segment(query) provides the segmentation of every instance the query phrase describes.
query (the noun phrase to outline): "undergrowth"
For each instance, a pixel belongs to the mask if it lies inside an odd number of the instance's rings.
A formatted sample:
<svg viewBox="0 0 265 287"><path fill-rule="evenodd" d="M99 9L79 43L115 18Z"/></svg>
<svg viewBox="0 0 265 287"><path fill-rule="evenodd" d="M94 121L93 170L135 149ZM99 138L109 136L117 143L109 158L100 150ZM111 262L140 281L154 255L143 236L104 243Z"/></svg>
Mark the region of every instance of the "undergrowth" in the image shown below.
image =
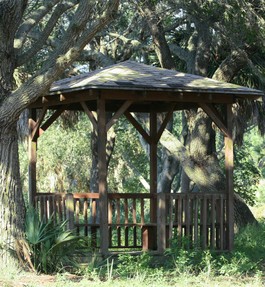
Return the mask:
<svg viewBox="0 0 265 287"><path fill-rule="evenodd" d="M58 276L55 286L61 287L76 286L94 286L154 286L242 286L264 286L265 248L265 223L261 221L259 225L248 226L236 234L235 241L234 251L219 253L213 250L203 250L199 249L189 250L177 247L179 246L172 241L171 247L165 253L163 257L151 255L147 253L136 255L122 254L101 260L97 256L87 264L83 265L74 270L80 279L78 283L68 282L62 274Z"/></svg>
<svg viewBox="0 0 265 287"><path fill-rule="evenodd" d="M262 278L264 274L265 260L265 225L262 221L259 225L250 225L240 231L235 237L235 246L233 252L225 252L221 253L214 250L202 250L200 249L188 250L180 248L173 241L170 248L166 251L163 258L154 256L147 253L139 255L120 254L117 259L109 258L97 266L88 267L82 271L86 276L99 274L101 280L106 281L117 279L134 278L143 279L146 281L151 280L162 281L160 280L170 281L174 278L183 276L202 276L210 278L221 276L232 276L239 277L250 276L254 278Z"/></svg>

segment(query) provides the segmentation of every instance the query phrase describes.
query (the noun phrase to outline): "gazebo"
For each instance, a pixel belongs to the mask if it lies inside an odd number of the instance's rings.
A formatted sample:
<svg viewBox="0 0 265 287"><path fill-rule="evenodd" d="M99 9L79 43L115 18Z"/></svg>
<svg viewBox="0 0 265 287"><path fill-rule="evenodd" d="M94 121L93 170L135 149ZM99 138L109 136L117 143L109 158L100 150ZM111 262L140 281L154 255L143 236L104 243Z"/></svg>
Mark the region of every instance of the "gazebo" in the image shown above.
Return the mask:
<svg viewBox="0 0 265 287"><path fill-rule="evenodd" d="M174 236L180 239L184 237L189 239L189 246L199 246L203 248L213 248L219 250L231 250L233 246L234 229L233 210L233 150L232 127L232 104L241 99L258 100L264 95L261 91L221 82L207 78L159 68L130 61L126 61L103 69L61 80L54 83L48 93L29 106L30 114L29 125L30 129L29 144L29 201L39 209L42 218L47 219L53 214L53 220L57 221L68 219L68 227L91 238L91 246L100 249L101 254L106 255L112 250L129 250L134 249L155 250L159 253L163 253L169 244L169 239ZM225 137L225 152L226 190L217 194L209 193L157 193L157 148L159 140L174 111L195 108L201 107L219 128ZM65 110L77 110L84 111L97 131L98 139L98 193L43 193L37 191L36 183L37 141L42 134ZM106 143L108 130L115 124L122 115L133 125L150 146L150 193L109 193L107 185ZM150 122L148 133L132 114L136 112L149 114ZM165 113L164 121L159 127L157 118L159 113ZM217 108L218 104L226 109L225 115L220 114ZM112 118L107 123L106 112L112 112ZM45 114L49 110L53 111L49 117Z"/></svg>

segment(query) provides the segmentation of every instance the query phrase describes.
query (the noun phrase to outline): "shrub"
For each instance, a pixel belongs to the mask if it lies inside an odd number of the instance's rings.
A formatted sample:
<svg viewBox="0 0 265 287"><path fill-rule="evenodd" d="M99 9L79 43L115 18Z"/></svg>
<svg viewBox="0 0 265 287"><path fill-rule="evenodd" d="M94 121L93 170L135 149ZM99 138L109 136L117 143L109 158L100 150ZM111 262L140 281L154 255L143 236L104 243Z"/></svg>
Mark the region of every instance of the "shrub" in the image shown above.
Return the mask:
<svg viewBox="0 0 265 287"><path fill-rule="evenodd" d="M28 254L24 254L24 257L29 258L28 262L33 264L30 265L38 272L49 273L57 272L69 264L72 266L74 262L73 257L76 249L84 245L84 239L76 236L70 231L66 229L66 221L58 224L55 224L52 217L45 222L39 219L38 213L31 207L26 213L25 234L26 242L23 246L28 246Z"/></svg>

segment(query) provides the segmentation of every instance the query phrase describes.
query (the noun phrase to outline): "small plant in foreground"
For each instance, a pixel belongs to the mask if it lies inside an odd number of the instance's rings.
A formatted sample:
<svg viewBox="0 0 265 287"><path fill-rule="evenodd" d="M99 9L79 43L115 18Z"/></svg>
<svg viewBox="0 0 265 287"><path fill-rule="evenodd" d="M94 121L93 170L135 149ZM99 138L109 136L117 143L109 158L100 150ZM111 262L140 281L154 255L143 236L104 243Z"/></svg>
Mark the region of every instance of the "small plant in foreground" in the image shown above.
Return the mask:
<svg viewBox="0 0 265 287"><path fill-rule="evenodd" d="M70 230L66 230L66 221L59 224L55 224L52 217L45 222L39 219L38 213L31 207L26 214L25 232L26 242L22 245L27 247L27 249L24 248L24 257L26 257L28 262L31 263L31 267L37 272L50 273L58 272L68 264L73 265L73 256L76 250L83 245L83 239L74 235Z"/></svg>

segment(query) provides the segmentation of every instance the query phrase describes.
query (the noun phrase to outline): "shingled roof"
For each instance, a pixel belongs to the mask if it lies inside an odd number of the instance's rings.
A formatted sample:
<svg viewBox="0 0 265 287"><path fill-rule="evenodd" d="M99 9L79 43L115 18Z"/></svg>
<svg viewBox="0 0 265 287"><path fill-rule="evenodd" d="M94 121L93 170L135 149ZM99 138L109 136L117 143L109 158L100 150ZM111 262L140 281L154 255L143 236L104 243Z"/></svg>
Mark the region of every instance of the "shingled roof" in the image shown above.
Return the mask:
<svg viewBox="0 0 265 287"><path fill-rule="evenodd" d="M139 63L132 61L127 61L110 66L106 68L57 81L52 86L49 94L65 93L89 89L109 89L159 91L178 92L183 92L221 94L233 94L239 96L246 96L247 98L256 99L264 95L261 91L240 86L234 84L217 81L209 78L194 75L171 70L163 69L152 66Z"/></svg>
<svg viewBox="0 0 265 287"><path fill-rule="evenodd" d="M234 103L237 99L260 100L264 94L262 91L248 88L207 78L171 70L163 69L131 61L126 61L95 71L64 79L54 82L48 94L42 96L29 106L29 108L42 108L57 109L59 108L71 110L83 110L82 103L86 102L86 105L92 110L97 110L97 100L100 97L106 99L106 110L116 112L124 101L132 102L128 110L138 112L148 112L152 110L159 112L168 110L168 106L174 106L176 110L195 108L203 104L223 104Z"/></svg>

